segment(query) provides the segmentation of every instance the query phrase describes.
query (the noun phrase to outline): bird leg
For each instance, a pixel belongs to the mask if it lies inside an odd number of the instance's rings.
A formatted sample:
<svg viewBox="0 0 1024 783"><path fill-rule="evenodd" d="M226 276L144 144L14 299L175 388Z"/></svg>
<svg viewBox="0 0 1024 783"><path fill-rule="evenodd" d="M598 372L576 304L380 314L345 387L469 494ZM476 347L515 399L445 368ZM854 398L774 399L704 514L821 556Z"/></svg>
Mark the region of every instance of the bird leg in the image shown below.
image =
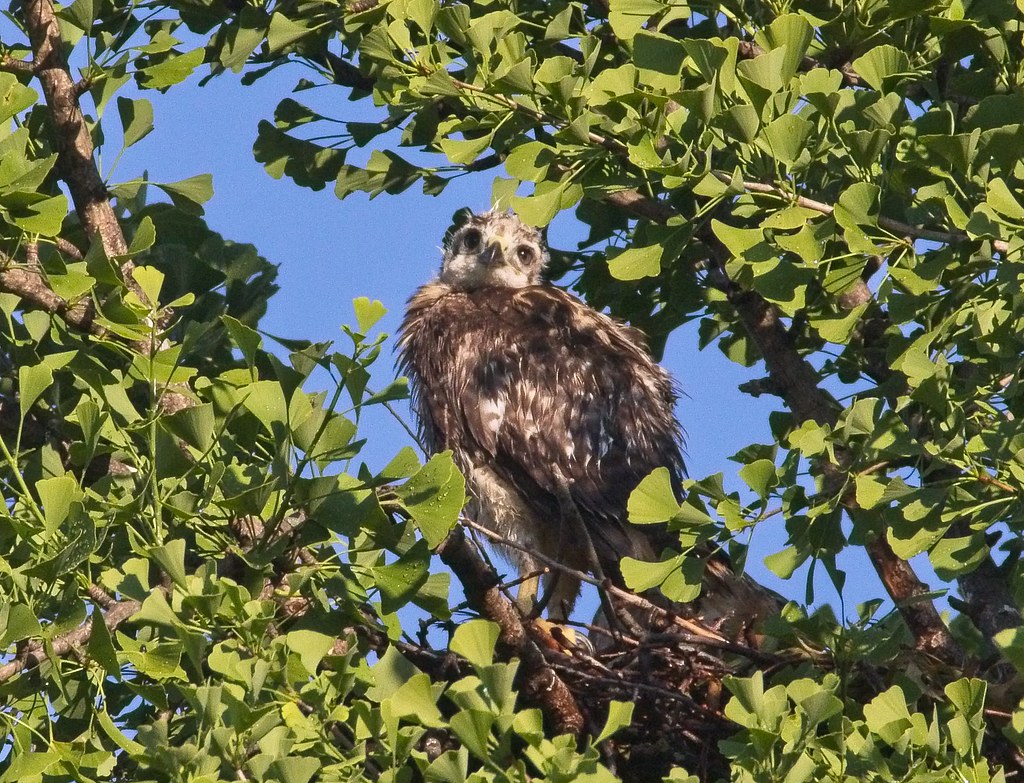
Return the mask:
<svg viewBox="0 0 1024 783"><path fill-rule="evenodd" d="M537 600L540 584L540 577L535 568L529 568L524 564L520 566L520 574L525 573L531 574L521 581L516 596L516 603L520 613L524 617L535 617L543 610L543 604L538 609Z"/></svg>

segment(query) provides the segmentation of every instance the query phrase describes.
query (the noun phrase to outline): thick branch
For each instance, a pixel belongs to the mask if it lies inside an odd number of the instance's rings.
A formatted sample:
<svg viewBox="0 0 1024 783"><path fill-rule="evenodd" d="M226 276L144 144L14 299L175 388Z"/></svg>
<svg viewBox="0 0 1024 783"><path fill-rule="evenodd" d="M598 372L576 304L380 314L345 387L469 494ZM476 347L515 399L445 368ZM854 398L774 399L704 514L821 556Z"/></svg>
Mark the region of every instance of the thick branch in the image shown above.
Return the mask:
<svg viewBox="0 0 1024 783"><path fill-rule="evenodd" d="M93 147L88 128L79 104L76 88L63 54L60 30L51 0L26 0L24 16L34 55L35 71L41 83L51 119L57 147L62 178L67 184L80 219L90 236L99 238L108 257L123 255L127 252L127 244L109 200L108 192L93 161ZM130 268L122 270L128 281Z"/></svg>
<svg viewBox="0 0 1024 783"><path fill-rule="evenodd" d="M581 736L586 722L573 695L562 680L549 665L538 647L529 636L519 614L513 605L498 589L499 579L494 570L484 563L468 542L461 528L455 528L437 550L443 561L460 579L470 605L482 615L499 625L499 642L512 653L519 656L522 662L523 692L533 701L539 704L557 732Z"/></svg>
<svg viewBox="0 0 1024 783"><path fill-rule="evenodd" d="M708 229L699 233L712 255L719 287L723 290L764 358L771 382L799 422L812 421L834 427L841 407L818 383L817 373L799 354L775 307L756 292L743 290L727 277L723 263L729 252ZM868 548L868 554L911 631L919 648L927 650L953 664L961 664L964 656L931 601L924 597L930 590L916 575L911 565L897 556L882 539ZM823 460L820 466L828 491L834 493L844 491L845 475L838 465ZM845 492L841 500L848 511L853 514L859 507L851 493Z"/></svg>
<svg viewBox="0 0 1024 783"><path fill-rule="evenodd" d="M7 681L24 671L39 665L50 658L43 644L37 642L27 646L16 655L15 659L0 667L0 683ZM52 643L53 656L58 658L81 652L90 639L95 617L102 616L97 613L78 628L54 639ZM111 633L122 623L138 612L142 604L134 599L112 603L102 615L105 626Z"/></svg>
<svg viewBox="0 0 1024 783"><path fill-rule="evenodd" d="M29 304L50 314L59 316L74 328L100 336L106 331L94 323L95 309L92 300L84 299L70 305L47 286L37 271L21 267L14 267L0 271L0 290L17 295Z"/></svg>
<svg viewBox="0 0 1024 783"><path fill-rule="evenodd" d="M771 378L799 422L810 421L834 426L838 419L839 407L828 393L819 387L815 371L798 353L774 308L756 292L743 291L735 287L727 295L763 356ZM910 564L898 557L881 534L866 548L871 560L911 631L919 648L932 653L948 663L961 664L964 656L932 602L924 597L930 592L928 586L919 579ZM841 491L845 476L839 467L830 463L822 463L821 468L826 481L836 491ZM850 513L855 513L858 508L856 500L846 492L842 501Z"/></svg>
<svg viewBox="0 0 1024 783"><path fill-rule="evenodd" d="M27 76L32 76L35 72L35 64L31 61L17 59L8 54L0 55L0 71L11 73L16 75Z"/></svg>

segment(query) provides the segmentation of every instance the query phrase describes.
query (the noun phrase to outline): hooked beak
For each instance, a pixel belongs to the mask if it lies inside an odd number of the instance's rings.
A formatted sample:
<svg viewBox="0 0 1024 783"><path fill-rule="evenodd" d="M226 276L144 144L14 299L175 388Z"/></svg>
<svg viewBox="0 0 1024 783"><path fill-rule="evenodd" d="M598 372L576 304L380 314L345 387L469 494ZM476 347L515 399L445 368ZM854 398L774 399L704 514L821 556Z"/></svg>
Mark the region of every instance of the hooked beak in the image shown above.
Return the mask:
<svg viewBox="0 0 1024 783"><path fill-rule="evenodd" d="M481 252L479 257L482 263L486 266L494 266L504 262L506 253L506 249L504 241L500 238L496 238L491 240Z"/></svg>

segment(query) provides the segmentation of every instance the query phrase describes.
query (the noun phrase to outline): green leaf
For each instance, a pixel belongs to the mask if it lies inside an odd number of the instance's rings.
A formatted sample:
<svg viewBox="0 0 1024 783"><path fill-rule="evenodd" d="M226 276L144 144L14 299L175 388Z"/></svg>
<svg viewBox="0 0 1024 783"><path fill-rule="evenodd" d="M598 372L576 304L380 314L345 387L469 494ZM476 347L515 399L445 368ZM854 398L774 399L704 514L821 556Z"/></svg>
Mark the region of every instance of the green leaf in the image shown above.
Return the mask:
<svg viewBox="0 0 1024 783"><path fill-rule="evenodd" d="M990 207L1001 214L1013 220L1020 221L1024 220L1024 209L1003 180L998 178L989 181L986 201Z"/></svg>
<svg viewBox="0 0 1024 783"><path fill-rule="evenodd" d="M73 504L80 502L83 495L76 480L70 474L41 480L36 482L35 488L42 504L47 530L56 531L68 517Z"/></svg>
<svg viewBox="0 0 1024 783"><path fill-rule="evenodd" d="M252 369L255 365L258 351L263 347L262 338L257 331L238 320L228 315L222 315L221 320L231 335L233 341L245 358L247 365Z"/></svg>
<svg viewBox="0 0 1024 783"><path fill-rule="evenodd" d="M12 752L12 758L2 778L3 783L14 783L20 780L34 781L43 779L42 775L55 765L62 762L61 756L58 751L42 752L36 752L28 750L18 752Z"/></svg>
<svg viewBox="0 0 1024 783"><path fill-rule="evenodd" d="M378 300L371 300L366 297L359 297L353 300L353 304L359 328L360 334L367 335L372 328L387 312L386 307Z"/></svg>
<svg viewBox="0 0 1024 783"><path fill-rule="evenodd" d="M276 54L285 50L297 41L309 35L311 31L309 27L281 13L275 11L271 17L266 39L270 51Z"/></svg>
<svg viewBox="0 0 1024 783"><path fill-rule="evenodd" d="M201 174L172 183L153 183L167 194L176 207L192 214L201 215L203 211L201 205L212 199L213 193L212 176L208 174Z"/></svg>
<svg viewBox="0 0 1024 783"><path fill-rule="evenodd" d="M681 82L680 75L687 51L679 41L663 34L641 30L633 38L633 61L641 73L641 80L644 85L657 90L662 90L669 93L678 91Z"/></svg>
<svg viewBox="0 0 1024 783"><path fill-rule="evenodd" d="M884 92L891 91L901 77L908 75L910 64L907 54L901 50L889 44L884 44L873 48L857 59L851 64L854 71L869 84L877 90Z"/></svg>
<svg viewBox="0 0 1024 783"><path fill-rule="evenodd" d="M60 233L64 219L68 212L67 198L63 194L47 197L37 193L18 193L12 194L5 199L3 205L6 209L10 221L26 232L46 236L55 236Z"/></svg>
<svg viewBox="0 0 1024 783"><path fill-rule="evenodd" d="M128 252L129 255L134 255L142 252L152 247L156 239L156 232L154 224L148 215L143 217L133 234Z"/></svg>
<svg viewBox="0 0 1024 783"><path fill-rule="evenodd" d="M385 613L393 613L408 603L426 581L429 575L430 554L425 541L419 540L396 561L387 565L371 567L374 583L380 589L382 608Z"/></svg>
<svg viewBox="0 0 1024 783"><path fill-rule="evenodd" d="M626 702L611 700L608 707L608 715L604 727L593 741L595 745L604 741L631 723L633 711L635 706L634 702Z"/></svg>
<svg viewBox="0 0 1024 783"><path fill-rule="evenodd" d="M984 534L979 532L969 536L959 537L942 537L929 551L929 560L941 580L951 580L975 570L989 556L989 548L986 543Z"/></svg>
<svg viewBox="0 0 1024 783"><path fill-rule="evenodd" d="M120 748L130 754L142 754L145 750L144 746L137 742L129 738L116 726L105 708L99 708L94 713L100 726L105 734L110 739Z"/></svg>
<svg viewBox="0 0 1024 783"><path fill-rule="evenodd" d="M186 542L182 539L173 539L159 546L154 546L149 549L149 556L172 581L179 587L183 589L187 588L185 565Z"/></svg>
<svg viewBox="0 0 1024 783"><path fill-rule="evenodd" d="M153 119L154 115L152 104L148 99L142 98L133 100L119 95L117 101L118 110L122 125L125 148L131 147L151 132L154 126Z"/></svg>
<svg viewBox="0 0 1024 783"><path fill-rule="evenodd" d="M335 638L327 634L307 629L296 629L288 632L285 637L289 650L299 656L302 666L310 676L315 676L322 660L332 649L335 644Z"/></svg>
<svg viewBox="0 0 1024 783"><path fill-rule="evenodd" d="M1001 631L994 635L993 641L996 646L1016 668L1020 672L1024 672L1024 627L1019 626Z"/></svg>
<svg viewBox="0 0 1024 783"><path fill-rule="evenodd" d="M187 407L169 416L160 417L160 423L170 433L201 452L206 452L212 445L214 441L215 421L214 409L212 403L206 403Z"/></svg>
<svg viewBox="0 0 1024 783"><path fill-rule="evenodd" d="M451 162L458 165L465 165L474 162L484 150L490 146L492 135L486 134L477 138L460 140L445 138L439 142L441 149Z"/></svg>
<svg viewBox="0 0 1024 783"><path fill-rule="evenodd" d="M156 308L159 304L159 298L164 279L164 274L160 271L152 267L138 266L132 270L132 275L145 296L150 306Z"/></svg>
<svg viewBox="0 0 1024 783"><path fill-rule="evenodd" d="M665 254L665 247L661 245L651 245L640 247L632 247L624 249L616 248L608 248L608 263L609 271L614 278L624 281L630 281L657 276L662 270L662 260Z"/></svg>
<svg viewBox="0 0 1024 783"><path fill-rule="evenodd" d="M775 464L769 459L760 459L742 467L739 472L740 477L761 499L765 499L778 484L778 479Z"/></svg>
<svg viewBox="0 0 1024 783"><path fill-rule="evenodd" d="M981 719L984 713L987 690L988 685L986 681L976 678L961 678L945 686L944 691L951 704L960 712L970 719Z"/></svg>
<svg viewBox="0 0 1024 783"><path fill-rule="evenodd" d="M627 507L630 522L636 524L662 523L672 519L681 509L675 493L668 468L658 467L640 482L630 495Z"/></svg>
<svg viewBox="0 0 1024 783"><path fill-rule="evenodd" d="M204 49L200 47L180 55L175 55L155 65L142 69L138 75L139 84L142 88L162 90L179 83L188 78L192 73L204 61Z"/></svg>
<svg viewBox="0 0 1024 783"><path fill-rule="evenodd" d="M374 701L380 702L392 696L404 683L422 673L393 646L389 646L384 654L380 656L379 660L369 667L373 685L367 692L367 696Z"/></svg>
<svg viewBox="0 0 1024 783"><path fill-rule="evenodd" d="M494 723L494 715L489 711L478 709L467 709L459 712L451 718L450 725L453 732L459 740L473 755L482 760L489 760L488 741L491 735L491 729Z"/></svg>
<svg viewBox="0 0 1024 783"><path fill-rule="evenodd" d="M77 268L68 268L66 273L62 274L53 273L49 275L49 283L54 292L67 302L75 302L92 289L96 282L94 278L81 270L80 265L76 265Z"/></svg>
<svg viewBox="0 0 1024 783"><path fill-rule="evenodd" d="M35 90L20 83L14 74L0 71L0 122L6 125L11 118L33 105L38 99L38 95Z"/></svg>
<svg viewBox="0 0 1024 783"><path fill-rule="evenodd" d="M37 637L43 632L38 620L30 608L22 603L6 603L0 604L0 643L5 647L32 637Z"/></svg>
<svg viewBox="0 0 1024 783"><path fill-rule="evenodd" d="M740 258L749 250L764 241L764 235L761 229L746 229L731 226L712 218L712 228L716 236L726 245L733 257Z"/></svg>
<svg viewBox="0 0 1024 783"><path fill-rule="evenodd" d="M36 402L45 391L49 389L53 382L53 374L49 367L41 365L23 365L18 368L19 388L19 404L21 419L24 420Z"/></svg>
<svg viewBox="0 0 1024 783"><path fill-rule="evenodd" d="M455 465L450 450L435 455L414 475L400 487L396 491L431 550L437 547L456 523L464 505L466 494L465 480Z"/></svg>
<svg viewBox="0 0 1024 783"><path fill-rule="evenodd" d="M682 566L687 557L683 555L678 555L663 561L653 562L627 557L623 558L620 563L621 573L628 588L635 592L642 592L660 585Z"/></svg>
<svg viewBox="0 0 1024 783"><path fill-rule="evenodd" d="M451 651L463 657L476 667L489 666L493 661L495 647L500 629L495 623L481 619L474 619L459 625L454 632L449 646Z"/></svg>
<svg viewBox="0 0 1024 783"><path fill-rule="evenodd" d="M440 5L439 0L410 0L406 8L406 12L408 15L425 34L429 34L433 27L434 21L440 9Z"/></svg>
<svg viewBox="0 0 1024 783"><path fill-rule="evenodd" d="M278 781L282 783L308 783L321 767L321 760L308 756L289 755L289 756L275 759L269 766L269 779Z"/></svg>
<svg viewBox="0 0 1024 783"><path fill-rule="evenodd" d="M90 659L100 664L108 676L114 677L119 675L120 671L116 650L113 644L110 633L105 623L100 622L93 624L87 647L87 652Z"/></svg>
<svg viewBox="0 0 1024 783"><path fill-rule="evenodd" d="M864 717L869 729L890 745L895 745L912 725L911 717L907 707L906 697L900 687L894 685L864 706Z"/></svg>
<svg viewBox="0 0 1024 783"><path fill-rule="evenodd" d="M558 160L557 151L551 146L535 141L531 141L511 149L505 161L505 167L509 174L519 180L524 181L539 182L545 179L548 173L550 166Z"/></svg>
<svg viewBox="0 0 1024 783"><path fill-rule="evenodd" d="M866 510L874 508L883 498L887 485L887 481L882 477L871 474L866 475L859 475L855 477L856 495L857 504Z"/></svg>
<svg viewBox="0 0 1024 783"><path fill-rule="evenodd" d="M435 727L443 725L442 716L436 704L437 699L429 677L425 674L419 673L412 676L391 695L390 699L398 716L408 718L421 725Z"/></svg>
<svg viewBox="0 0 1024 783"><path fill-rule="evenodd" d="M809 122L793 114L786 114L777 118L763 129L760 136L757 140L758 145L777 160L790 167L797 162L806 148L808 138L814 126Z"/></svg>
<svg viewBox="0 0 1024 783"><path fill-rule="evenodd" d="M64 8L58 13L59 18L67 22L69 22L83 32L88 32L92 29L93 24L97 17L97 6L100 4L95 0L75 0L75 2Z"/></svg>
<svg viewBox="0 0 1024 783"><path fill-rule="evenodd" d="M785 57L782 64L781 78L787 83L797 73L810 44L814 37L814 30L809 22L801 15L790 13L777 17L772 23L755 34L755 41L766 50L785 49Z"/></svg>
<svg viewBox="0 0 1024 783"><path fill-rule="evenodd" d="M765 566L774 574L782 579L790 579L793 574L808 558L808 554L793 546L788 546L782 550L771 554L764 558Z"/></svg>
<svg viewBox="0 0 1024 783"><path fill-rule="evenodd" d="M651 17L664 10L665 6L657 0L610 0L608 16L609 22L616 37L624 41L629 41L644 27Z"/></svg>
<svg viewBox="0 0 1024 783"><path fill-rule="evenodd" d="M244 407L256 416L270 434L275 435L287 431L284 426L287 422L288 408L281 385L274 381L257 381L244 389Z"/></svg>

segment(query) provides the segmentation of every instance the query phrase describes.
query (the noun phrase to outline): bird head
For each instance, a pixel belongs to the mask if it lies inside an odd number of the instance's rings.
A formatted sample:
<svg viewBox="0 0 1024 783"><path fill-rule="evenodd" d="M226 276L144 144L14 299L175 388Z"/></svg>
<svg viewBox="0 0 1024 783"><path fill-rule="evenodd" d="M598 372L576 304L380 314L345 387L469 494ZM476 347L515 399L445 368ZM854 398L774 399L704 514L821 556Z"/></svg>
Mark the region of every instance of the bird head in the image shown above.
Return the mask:
<svg viewBox="0 0 1024 783"><path fill-rule="evenodd" d="M522 223L514 213L493 210L478 214L474 214L452 234L444 248L440 281L454 287L469 290L490 286L519 288L540 283L542 271L549 259L547 248L539 231Z"/></svg>

